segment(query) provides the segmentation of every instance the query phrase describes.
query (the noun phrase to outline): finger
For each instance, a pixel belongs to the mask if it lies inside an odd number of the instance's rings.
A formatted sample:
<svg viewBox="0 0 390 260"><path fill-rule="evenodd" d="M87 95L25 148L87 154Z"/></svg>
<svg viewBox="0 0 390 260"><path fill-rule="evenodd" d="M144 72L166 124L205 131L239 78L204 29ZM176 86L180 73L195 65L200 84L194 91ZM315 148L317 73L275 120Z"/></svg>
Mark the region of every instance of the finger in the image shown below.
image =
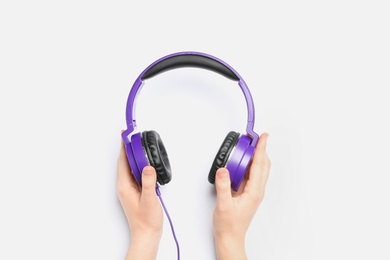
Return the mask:
<svg viewBox="0 0 390 260"><path fill-rule="evenodd" d="M230 177L228 170L225 168L221 168L217 170L215 183L217 195L217 205L218 207L223 209L231 206L232 200L231 186Z"/></svg>
<svg viewBox="0 0 390 260"><path fill-rule="evenodd" d="M155 203L157 197L156 192L156 180L157 178L155 169L151 166L145 166L142 172L142 185L141 202L147 204L151 203Z"/></svg>
<svg viewBox="0 0 390 260"><path fill-rule="evenodd" d="M249 177L245 187L245 191L251 193L255 195L259 195L263 194L268 178L269 174L270 166L270 161L266 152L267 143L268 139L268 133L263 133L260 137L258 144L257 144L253 159L249 171Z"/></svg>
<svg viewBox="0 0 390 260"><path fill-rule="evenodd" d="M260 150L265 151L266 149L267 144L269 135L268 133L264 133L260 136L258 145Z"/></svg>

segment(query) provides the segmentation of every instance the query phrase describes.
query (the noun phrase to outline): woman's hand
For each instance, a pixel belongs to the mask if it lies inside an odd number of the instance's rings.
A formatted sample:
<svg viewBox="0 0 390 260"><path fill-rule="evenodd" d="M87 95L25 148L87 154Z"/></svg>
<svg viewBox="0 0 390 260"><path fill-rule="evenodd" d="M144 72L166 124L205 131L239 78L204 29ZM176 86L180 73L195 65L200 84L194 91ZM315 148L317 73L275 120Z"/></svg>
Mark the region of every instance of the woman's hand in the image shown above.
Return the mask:
<svg viewBox="0 0 390 260"><path fill-rule="evenodd" d="M217 169L216 178L217 204L214 211L213 222L213 229L216 246L217 259L221 260L226 260L230 259L235 260L247 259L245 251L245 239L246 233L253 217L264 196L265 188L269 174L271 164L266 151L266 145L269 134L265 133L261 135L254 154L253 160L239 190L235 192L231 190L231 184L228 170L224 168Z"/></svg>
<svg viewBox="0 0 390 260"><path fill-rule="evenodd" d="M162 234L163 226L163 214L160 202L156 193L156 173L154 168L150 166L146 166L142 172L142 189L137 183L130 169L126 155L124 144L122 143L118 160L118 176L117 187L118 195L129 225L131 237L131 241L126 258L128 260L144 259L142 260L156 259L160 239Z"/></svg>

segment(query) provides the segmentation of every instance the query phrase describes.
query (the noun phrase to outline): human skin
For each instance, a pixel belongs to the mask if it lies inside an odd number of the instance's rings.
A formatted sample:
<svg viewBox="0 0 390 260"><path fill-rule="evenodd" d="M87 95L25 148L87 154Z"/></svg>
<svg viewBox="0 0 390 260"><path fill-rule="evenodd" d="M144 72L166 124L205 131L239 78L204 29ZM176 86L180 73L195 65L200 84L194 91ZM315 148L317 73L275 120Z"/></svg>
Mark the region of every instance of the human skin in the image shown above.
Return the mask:
<svg viewBox="0 0 390 260"><path fill-rule="evenodd" d="M264 196L265 187L268 179L271 164L266 151L268 133L261 135L255 151L254 157L241 185L237 193L231 190L229 171L225 168L221 168L217 171L215 184L217 195L213 219L213 229L217 258L219 260L238 260L247 259L245 248L245 236L254 215ZM130 231L130 244L125 260L152 260L156 259L163 228L163 211L155 190L156 186L156 173L154 167L146 166L142 172L142 189L137 183L132 173L127 160L125 149L122 143L118 160L118 177L117 186L118 196L127 219Z"/></svg>
<svg viewBox="0 0 390 260"><path fill-rule="evenodd" d="M246 174L244 179L237 192L232 191L230 183L229 173L226 168L219 168L216 174L216 180L217 202L213 216L213 231L214 235L217 259L220 260L243 260L247 259L245 248L245 236L254 215L263 199L266 185L270 171L271 163L266 151L268 132L261 135L255 151L253 159L248 172Z"/></svg>
<svg viewBox="0 0 390 260"><path fill-rule="evenodd" d="M132 173L128 163L124 146L122 142L118 162L118 177L117 186L118 196L127 219L130 231L130 245L126 256L126 260L152 260L156 259L159 245L163 229L163 214L161 205L155 191L156 185L156 173L154 168L150 166L146 166L142 172L142 189L137 183Z"/></svg>

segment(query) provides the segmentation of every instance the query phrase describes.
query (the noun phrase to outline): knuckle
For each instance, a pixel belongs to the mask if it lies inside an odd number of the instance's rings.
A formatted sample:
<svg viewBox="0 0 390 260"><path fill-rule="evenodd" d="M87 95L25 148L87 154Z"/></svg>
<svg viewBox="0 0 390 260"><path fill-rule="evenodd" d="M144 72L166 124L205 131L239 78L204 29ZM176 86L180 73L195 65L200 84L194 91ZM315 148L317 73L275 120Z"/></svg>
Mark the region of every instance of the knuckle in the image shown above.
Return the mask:
<svg viewBox="0 0 390 260"><path fill-rule="evenodd" d="M129 190L128 186L122 183L118 183L117 186L117 193L119 197L124 197L128 194L128 190Z"/></svg>
<svg viewBox="0 0 390 260"><path fill-rule="evenodd" d="M264 192L262 191L261 191L254 193L250 193L250 199L251 203L255 204L253 205L258 205L262 201L264 196Z"/></svg>
<svg viewBox="0 0 390 260"><path fill-rule="evenodd" d="M230 191L230 187L228 183L226 182L222 183L218 183L217 186L217 191L220 192L224 192L224 193L228 191Z"/></svg>
<svg viewBox="0 0 390 260"><path fill-rule="evenodd" d="M270 169L271 165L271 161L269 157L267 155L266 158L266 164Z"/></svg>
<svg viewBox="0 0 390 260"><path fill-rule="evenodd" d="M230 210L230 207L225 203L218 203L216 207L216 211L221 214L223 215L227 214Z"/></svg>

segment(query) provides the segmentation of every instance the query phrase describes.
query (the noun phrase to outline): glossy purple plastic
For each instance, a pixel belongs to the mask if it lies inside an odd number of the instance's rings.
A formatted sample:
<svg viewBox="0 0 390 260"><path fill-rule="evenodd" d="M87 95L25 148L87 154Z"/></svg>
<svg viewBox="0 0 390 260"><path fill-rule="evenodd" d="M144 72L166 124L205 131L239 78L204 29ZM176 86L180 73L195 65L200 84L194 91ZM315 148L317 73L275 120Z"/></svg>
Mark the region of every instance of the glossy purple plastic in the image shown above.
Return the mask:
<svg viewBox="0 0 390 260"><path fill-rule="evenodd" d="M251 140L248 136L242 135L239 140L236 146L233 150L226 167L229 170L231 182L231 186L233 190L237 191L245 175L248 166L252 158L254 153L255 147L250 146Z"/></svg>
<svg viewBox="0 0 390 260"><path fill-rule="evenodd" d="M199 52L191 52L178 52L163 57L150 64L138 77L135 81L130 91L127 102L126 109L126 117L127 129L122 134L122 138L126 147L126 150L129 162L137 182L141 185L141 174L142 170L148 163L142 147L141 134L131 135L134 131L136 129L135 108L135 102L137 95L142 88L143 84L142 77L151 67L164 60L175 56L184 55L197 55L210 58L226 66L239 78L238 83L244 95L246 102L248 112L246 129L248 136L242 135L232 153L226 167L227 167L231 175L232 187L236 191L240 185L249 163L252 157L259 138L258 134L254 132L255 112L253 100L250 91L242 77L229 65L220 59L211 55ZM128 139L131 136L131 140Z"/></svg>
<svg viewBox="0 0 390 260"><path fill-rule="evenodd" d="M148 162L145 155L142 144L142 137L141 133L137 133L131 136L131 142L132 154L135 160L136 164L136 169L132 169L137 182L138 182L141 187L142 185L142 180L141 175L143 168L147 166Z"/></svg>

